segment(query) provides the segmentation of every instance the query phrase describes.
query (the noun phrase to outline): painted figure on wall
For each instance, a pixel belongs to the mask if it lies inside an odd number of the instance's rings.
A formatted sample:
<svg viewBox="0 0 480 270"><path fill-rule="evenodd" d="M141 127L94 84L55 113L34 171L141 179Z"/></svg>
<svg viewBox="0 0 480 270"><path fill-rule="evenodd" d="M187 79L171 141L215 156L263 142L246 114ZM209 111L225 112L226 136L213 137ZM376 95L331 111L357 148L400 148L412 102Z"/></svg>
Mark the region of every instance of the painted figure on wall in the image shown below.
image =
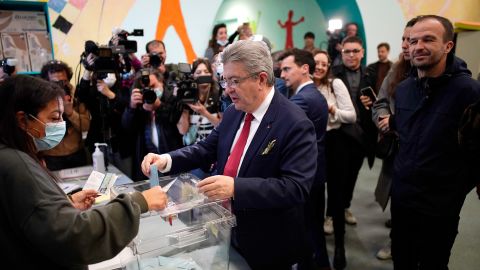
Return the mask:
<svg viewBox="0 0 480 270"><path fill-rule="evenodd" d="M298 24L304 21L304 17L303 16L297 21L296 22L292 21L293 15L293 10L289 10L288 15L288 19L283 24L279 19L278 22L279 26L282 28L286 29L286 37L285 50L289 49L294 48L293 41L293 27Z"/></svg>
<svg viewBox="0 0 480 270"><path fill-rule="evenodd" d="M180 3L180 0L170 0L166 1L162 1L160 11L159 17L157 25L156 39L162 41L169 26L173 26L177 33L184 47L186 55L187 60L190 64L197 58L191 42L188 35Z"/></svg>

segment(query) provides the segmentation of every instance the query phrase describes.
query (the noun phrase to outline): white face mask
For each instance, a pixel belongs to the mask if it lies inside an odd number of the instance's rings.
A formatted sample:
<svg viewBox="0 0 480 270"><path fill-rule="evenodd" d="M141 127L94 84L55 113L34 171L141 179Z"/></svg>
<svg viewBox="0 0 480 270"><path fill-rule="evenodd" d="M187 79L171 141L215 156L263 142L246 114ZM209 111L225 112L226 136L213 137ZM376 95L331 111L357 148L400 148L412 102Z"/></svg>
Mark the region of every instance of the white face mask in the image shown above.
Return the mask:
<svg viewBox="0 0 480 270"><path fill-rule="evenodd" d="M228 44L228 40L217 40L217 44L219 44L221 46L226 46Z"/></svg>
<svg viewBox="0 0 480 270"><path fill-rule="evenodd" d="M104 79L103 80L105 83L109 88L113 87L113 85L114 85L116 81L116 77L114 73L108 73L107 77Z"/></svg>
<svg viewBox="0 0 480 270"><path fill-rule="evenodd" d="M161 98L163 94L163 89L158 88L154 88L156 89L152 89L154 90L156 94L158 99L162 99Z"/></svg>
<svg viewBox="0 0 480 270"><path fill-rule="evenodd" d="M66 132L66 122L64 121L53 123L44 123L35 117L31 115L30 116L44 125L45 125L45 137L41 138L37 138L31 135L33 139L38 151L42 151L51 149L58 145L62 140Z"/></svg>

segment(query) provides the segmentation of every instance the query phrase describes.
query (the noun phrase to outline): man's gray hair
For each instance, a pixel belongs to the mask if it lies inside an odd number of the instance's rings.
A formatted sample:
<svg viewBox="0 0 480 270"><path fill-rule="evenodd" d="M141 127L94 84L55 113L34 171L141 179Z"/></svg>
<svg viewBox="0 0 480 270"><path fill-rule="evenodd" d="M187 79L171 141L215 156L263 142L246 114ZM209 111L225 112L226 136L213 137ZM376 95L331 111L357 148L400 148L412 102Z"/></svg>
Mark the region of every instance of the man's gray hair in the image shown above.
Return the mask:
<svg viewBox="0 0 480 270"><path fill-rule="evenodd" d="M246 40L239 40L228 46L224 50L221 55L222 62L225 66L226 63L234 62L241 63L245 66L245 70L252 74L257 74L261 72L267 72L267 84L271 86L274 84L273 62L268 48L265 43L260 41Z"/></svg>

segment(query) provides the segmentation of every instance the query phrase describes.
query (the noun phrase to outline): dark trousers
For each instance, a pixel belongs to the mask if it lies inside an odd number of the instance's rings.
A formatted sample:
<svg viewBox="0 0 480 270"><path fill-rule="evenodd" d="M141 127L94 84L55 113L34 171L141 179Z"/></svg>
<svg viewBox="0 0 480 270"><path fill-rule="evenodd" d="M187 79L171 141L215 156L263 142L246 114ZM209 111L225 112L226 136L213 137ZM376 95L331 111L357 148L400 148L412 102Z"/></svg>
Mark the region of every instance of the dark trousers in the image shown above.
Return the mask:
<svg viewBox="0 0 480 270"><path fill-rule="evenodd" d="M356 182L365 157L365 151L357 142L339 130L331 130L327 132L326 140L327 172L327 190L328 194L327 203L327 216L334 216L332 208L333 204L338 205L338 207L342 207L342 215L344 215L343 210L350 207ZM329 178L333 178L335 183L330 183ZM334 190L331 190L331 185L335 185Z"/></svg>
<svg viewBox="0 0 480 270"><path fill-rule="evenodd" d="M303 260L298 266L299 270L315 269L315 267L329 267L330 265L326 248L326 242L323 230L325 202L325 183L313 185L310 194L305 206L307 240L308 249Z"/></svg>
<svg viewBox="0 0 480 270"><path fill-rule="evenodd" d="M392 216L392 229L391 233L392 243L392 253L395 270L448 270L448 265L451 249L454 243L458 230L459 216L431 216L419 212L415 209L398 206L394 200L392 200L391 210Z"/></svg>
<svg viewBox="0 0 480 270"><path fill-rule="evenodd" d="M344 169L347 173L346 178L344 189L344 210L350 207L353 196L354 190L360 169L361 169L365 156L366 156L365 151L360 144L349 137L347 137L346 143L343 147L348 147L348 151L346 163Z"/></svg>
<svg viewBox="0 0 480 270"><path fill-rule="evenodd" d="M359 151L357 143L352 139L339 130L331 130L327 132L326 139L327 183L328 200L327 215L332 217L334 230L336 247L343 247L344 243L345 223L344 209L346 208L346 201L351 201L353 190L359 170L363 161L363 151Z"/></svg>

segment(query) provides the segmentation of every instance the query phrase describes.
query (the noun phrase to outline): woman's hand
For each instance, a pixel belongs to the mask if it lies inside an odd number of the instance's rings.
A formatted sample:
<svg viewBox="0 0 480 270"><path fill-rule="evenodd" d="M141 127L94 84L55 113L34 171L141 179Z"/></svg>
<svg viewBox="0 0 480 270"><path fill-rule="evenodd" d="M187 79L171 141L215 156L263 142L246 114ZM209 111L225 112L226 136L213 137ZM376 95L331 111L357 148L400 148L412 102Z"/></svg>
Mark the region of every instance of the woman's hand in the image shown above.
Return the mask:
<svg viewBox="0 0 480 270"><path fill-rule="evenodd" d="M88 209L92 206L95 201L95 198L98 197L98 192L94 190L90 189L86 190L83 190L72 194L70 198L71 198L73 206L78 209L83 211Z"/></svg>
<svg viewBox="0 0 480 270"><path fill-rule="evenodd" d="M205 116L208 112L205 107L204 105L199 102L192 104L191 103L187 103L188 106L195 112L203 116Z"/></svg>

